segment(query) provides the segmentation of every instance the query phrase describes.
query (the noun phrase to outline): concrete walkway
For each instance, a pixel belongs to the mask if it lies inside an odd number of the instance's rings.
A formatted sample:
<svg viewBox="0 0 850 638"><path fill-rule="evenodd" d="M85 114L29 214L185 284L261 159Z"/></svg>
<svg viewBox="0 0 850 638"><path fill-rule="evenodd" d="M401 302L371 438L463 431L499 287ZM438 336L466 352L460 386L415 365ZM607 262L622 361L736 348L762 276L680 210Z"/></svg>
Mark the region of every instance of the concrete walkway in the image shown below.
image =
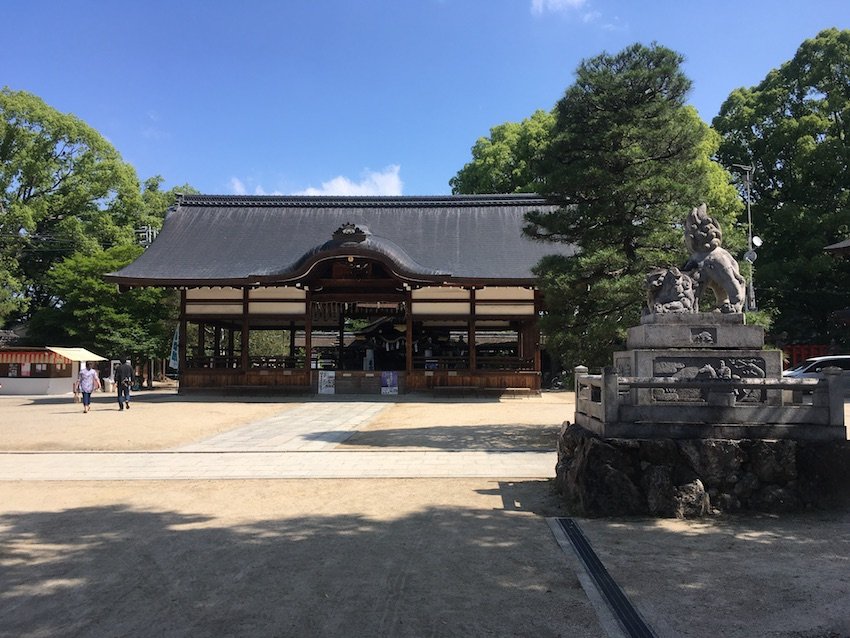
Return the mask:
<svg viewBox="0 0 850 638"><path fill-rule="evenodd" d="M70 481L236 479L355 478L548 478L553 476L556 459L555 451L468 450L360 450L342 449L337 446L365 426L389 405L385 403L343 401L330 403L310 403L197 442L160 452L8 452L0 454L0 481Z"/></svg>
<svg viewBox="0 0 850 638"><path fill-rule="evenodd" d="M386 408L387 404L363 402L346 402L342 403L310 403L274 416L207 439L177 448L176 451L187 452L283 451L317 451L330 449L349 438L361 427L365 425Z"/></svg>

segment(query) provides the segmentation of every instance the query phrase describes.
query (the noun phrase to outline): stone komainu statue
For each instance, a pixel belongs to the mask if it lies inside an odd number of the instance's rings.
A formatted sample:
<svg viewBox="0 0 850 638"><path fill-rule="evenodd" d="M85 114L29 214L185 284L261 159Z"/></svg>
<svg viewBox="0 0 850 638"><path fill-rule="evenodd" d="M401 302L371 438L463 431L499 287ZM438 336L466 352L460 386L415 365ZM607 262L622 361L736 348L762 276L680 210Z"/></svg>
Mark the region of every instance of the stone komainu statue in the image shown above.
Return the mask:
<svg viewBox="0 0 850 638"><path fill-rule="evenodd" d="M694 283L690 276L673 267L655 269L646 275L645 286L647 293L647 306L650 313L660 314L669 313L686 313L695 312Z"/></svg>
<svg viewBox="0 0 850 638"><path fill-rule="evenodd" d="M745 280L740 274L737 262L728 251L721 247L722 239L722 232L716 221L708 215L706 204L702 205L692 210L685 221L685 243L692 256L681 270L689 273L695 284L694 311L699 311L698 305L700 297L706 288L711 289L715 297L718 311L725 313L740 313L743 309L745 297Z"/></svg>

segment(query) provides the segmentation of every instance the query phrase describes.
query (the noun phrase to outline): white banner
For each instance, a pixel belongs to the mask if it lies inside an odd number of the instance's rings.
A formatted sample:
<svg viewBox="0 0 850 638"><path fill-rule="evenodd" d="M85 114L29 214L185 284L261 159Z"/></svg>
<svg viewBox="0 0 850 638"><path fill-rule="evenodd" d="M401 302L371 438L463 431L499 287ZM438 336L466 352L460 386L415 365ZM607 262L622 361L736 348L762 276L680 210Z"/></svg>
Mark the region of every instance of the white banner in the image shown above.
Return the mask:
<svg viewBox="0 0 850 638"><path fill-rule="evenodd" d="M173 337L171 350L168 364L170 368L177 370L179 369L179 323L175 329Z"/></svg>

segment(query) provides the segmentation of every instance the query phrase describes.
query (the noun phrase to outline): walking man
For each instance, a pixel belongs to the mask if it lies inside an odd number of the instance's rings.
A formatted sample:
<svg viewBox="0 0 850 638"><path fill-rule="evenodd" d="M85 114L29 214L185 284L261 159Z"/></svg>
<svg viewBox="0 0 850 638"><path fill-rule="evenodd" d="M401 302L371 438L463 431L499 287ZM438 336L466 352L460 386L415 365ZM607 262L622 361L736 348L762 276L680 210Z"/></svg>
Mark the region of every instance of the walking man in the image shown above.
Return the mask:
<svg viewBox="0 0 850 638"><path fill-rule="evenodd" d="M118 396L119 411L125 408L129 409L130 390L133 382L134 371L129 359L118 367L115 373L115 379Z"/></svg>

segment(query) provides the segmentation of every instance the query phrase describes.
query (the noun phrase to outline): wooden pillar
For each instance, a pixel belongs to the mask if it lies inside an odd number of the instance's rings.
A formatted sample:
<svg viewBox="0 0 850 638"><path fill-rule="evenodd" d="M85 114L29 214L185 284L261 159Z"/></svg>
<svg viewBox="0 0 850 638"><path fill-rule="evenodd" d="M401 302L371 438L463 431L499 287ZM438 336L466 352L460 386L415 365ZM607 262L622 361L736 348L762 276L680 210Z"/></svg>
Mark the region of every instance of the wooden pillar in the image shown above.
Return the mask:
<svg viewBox="0 0 850 638"><path fill-rule="evenodd" d="M474 288L470 288L470 314L468 322L469 369L473 371L477 369L476 334L476 292Z"/></svg>
<svg viewBox="0 0 850 638"><path fill-rule="evenodd" d="M221 343L222 329L219 325L214 325L214 358L213 362L212 367L219 367L218 363L221 355Z"/></svg>
<svg viewBox="0 0 850 638"><path fill-rule="evenodd" d="M539 290L534 290L534 317L531 322L530 329L532 333L534 357L534 371L541 373L542 369L541 338L539 321L540 313L542 309L542 298Z"/></svg>
<svg viewBox="0 0 850 638"><path fill-rule="evenodd" d="M524 320L518 323L518 358L523 360L530 359L534 370L539 371L539 329L535 320L532 319L528 320Z"/></svg>
<svg viewBox="0 0 850 638"><path fill-rule="evenodd" d="M312 297L311 293L308 289L306 293L305 304L306 313L305 316L305 367L308 372L311 370L312 350Z"/></svg>
<svg viewBox="0 0 850 638"><path fill-rule="evenodd" d="M227 367L231 369L235 367L234 364L234 355L235 351L234 334L235 331L231 326L228 330L228 341L227 352L228 362Z"/></svg>
<svg viewBox="0 0 850 638"><path fill-rule="evenodd" d="M206 324L202 322L198 322L198 327L197 355L201 362L205 356L205 336ZM201 365L203 366L203 362Z"/></svg>
<svg viewBox="0 0 850 638"><path fill-rule="evenodd" d="M289 358L292 363L292 368L296 367L295 366L295 352L296 348L295 341L296 330L294 321L291 320L289 330Z"/></svg>
<svg viewBox="0 0 850 638"><path fill-rule="evenodd" d="M242 384L247 386L247 376L250 365L249 356L249 338L250 334L249 311L249 287L243 287L243 301L241 331L241 357L242 379Z"/></svg>
<svg viewBox="0 0 850 638"><path fill-rule="evenodd" d="M412 309L412 291L408 290L406 296L406 329L405 350L406 362L405 369L408 374L413 371L413 359L414 351L413 347L414 337L413 316Z"/></svg>

